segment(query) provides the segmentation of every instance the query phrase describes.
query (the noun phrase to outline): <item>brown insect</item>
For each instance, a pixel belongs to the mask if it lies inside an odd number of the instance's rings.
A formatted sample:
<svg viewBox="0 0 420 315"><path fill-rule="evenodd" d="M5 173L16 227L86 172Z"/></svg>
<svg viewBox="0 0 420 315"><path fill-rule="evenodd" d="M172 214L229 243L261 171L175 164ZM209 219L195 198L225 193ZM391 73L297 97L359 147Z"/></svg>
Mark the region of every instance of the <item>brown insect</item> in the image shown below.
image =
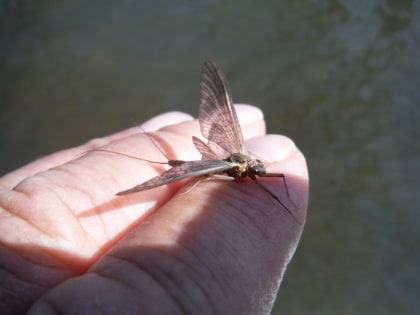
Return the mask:
<svg viewBox="0 0 420 315"><path fill-rule="evenodd" d="M242 133L228 87L223 75L214 63L210 61L205 61L202 67L201 74L201 91L199 117L199 122L202 134L207 140L207 144L193 135L192 141L195 147L202 155L202 160L192 161L169 160L168 163L172 168L153 178L141 184L116 194L120 196L140 192L191 177L207 175L222 175L230 177L235 180L247 177L251 178L256 184L273 198L299 223L301 223L279 198L259 181L256 177L282 177L288 198L289 196L284 173L267 173L264 164L258 159L252 159L246 155Z"/></svg>

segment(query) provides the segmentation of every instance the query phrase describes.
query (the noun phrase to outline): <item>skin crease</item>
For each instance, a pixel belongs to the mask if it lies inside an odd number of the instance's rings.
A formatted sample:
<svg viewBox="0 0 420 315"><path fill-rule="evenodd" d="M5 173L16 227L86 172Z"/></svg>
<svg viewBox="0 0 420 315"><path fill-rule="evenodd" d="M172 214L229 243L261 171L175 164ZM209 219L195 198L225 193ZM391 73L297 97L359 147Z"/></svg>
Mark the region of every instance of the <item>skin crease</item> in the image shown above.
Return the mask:
<svg viewBox="0 0 420 315"><path fill-rule="evenodd" d="M296 248L303 228L277 202L248 179L237 181L209 179L200 181L186 180L139 193L120 197L114 194L160 174L168 166L149 163L115 154L91 150L99 148L157 161L168 161L146 135L142 134L137 127L103 138L93 140L82 146L61 151L38 160L0 178L0 282L0 308L3 314L23 314L29 309L29 314L154 314L269 314L284 272ZM305 160L302 154L288 138L276 135L265 135L265 125L260 109L247 105L236 106L248 150L269 164L268 171L285 173L290 198L286 195L282 180L278 178L267 178L259 180L277 195L301 221L305 221L308 197L308 176ZM142 125L170 159L199 160L200 156L191 141L192 135L201 135L197 121L184 113L172 112L155 117Z"/></svg>

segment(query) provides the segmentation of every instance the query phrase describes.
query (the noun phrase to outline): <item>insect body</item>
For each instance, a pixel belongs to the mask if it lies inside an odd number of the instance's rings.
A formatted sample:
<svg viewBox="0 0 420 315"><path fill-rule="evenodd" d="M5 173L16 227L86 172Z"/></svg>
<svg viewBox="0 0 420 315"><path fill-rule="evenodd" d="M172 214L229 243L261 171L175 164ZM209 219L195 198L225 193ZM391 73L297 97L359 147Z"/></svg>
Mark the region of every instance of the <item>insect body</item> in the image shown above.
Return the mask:
<svg viewBox="0 0 420 315"><path fill-rule="evenodd" d="M269 194L298 222L300 222L278 197L256 179L259 177L282 177L287 195L289 196L284 174L278 173L267 173L264 164L259 160L254 160L247 156L240 126L227 84L222 73L213 62L207 61L202 65L201 78L201 88L199 118L199 122L202 135L207 139L207 144L193 135L192 141L195 147L202 155L202 159L195 161L187 161L171 160L167 162L172 168L153 178L141 184L116 194L120 196L147 190L191 177L207 175L224 175L236 179L247 177L251 178L258 186Z"/></svg>

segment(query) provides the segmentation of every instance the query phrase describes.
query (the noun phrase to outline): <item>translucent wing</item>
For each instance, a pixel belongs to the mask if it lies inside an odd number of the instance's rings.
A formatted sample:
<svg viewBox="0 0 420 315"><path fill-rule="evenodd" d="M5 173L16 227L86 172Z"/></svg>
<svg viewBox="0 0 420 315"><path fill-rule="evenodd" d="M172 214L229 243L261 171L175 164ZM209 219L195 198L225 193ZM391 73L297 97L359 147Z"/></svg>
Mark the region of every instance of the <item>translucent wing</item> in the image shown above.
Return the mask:
<svg viewBox="0 0 420 315"><path fill-rule="evenodd" d="M200 160L196 161L188 161L176 166L175 166L161 174L145 182L130 189L117 193L117 195L125 195L150 189L164 185L181 180L185 178L209 174L213 174L221 172L231 168L236 165L236 163L224 161L225 160Z"/></svg>
<svg viewBox="0 0 420 315"><path fill-rule="evenodd" d="M206 61L202 66L201 77L201 91L200 102L199 121L202 134L208 139L208 145L213 152L217 154L219 158L223 159L227 157L232 153L240 153L245 154L243 137L227 84L222 74L214 63L210 61Z"/></svg>
<svg viewBox="0 0 420 315"><path fill-rule="evenodd" d="M202 155L202 160L206 160L219 159L219 154L216 154L210 147L197 137L194 136L192 137L193 143L196 148Z"/></svg>

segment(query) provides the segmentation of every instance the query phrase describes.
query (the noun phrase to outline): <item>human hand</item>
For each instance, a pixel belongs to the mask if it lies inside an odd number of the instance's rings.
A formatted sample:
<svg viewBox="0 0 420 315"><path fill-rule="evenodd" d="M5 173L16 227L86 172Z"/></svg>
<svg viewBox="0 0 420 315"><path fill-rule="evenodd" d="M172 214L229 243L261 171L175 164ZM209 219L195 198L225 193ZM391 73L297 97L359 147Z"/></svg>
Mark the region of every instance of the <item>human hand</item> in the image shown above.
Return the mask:
<svg viewBox="0 0 420 315"><path fill-rule="evenodd" d="M30 308L29 314L118 314L122 312L137 314L269 314L281 279L297 245L303 228L265 192L249 180L226 182L218 180L205 180L194 186L185 180L136 194L119 197L114 195L161 173L165 167L93 149L99 148L131 155L150 160L166 161L148 137L134 128L103 138L94 140L79 147L58 152L27 165L0 178L0 308L3 314L19 314ZM290 200L285 193L281 179L269 178L260 180L279 196L302 222L306 215L308 188L307 168L303 156L289 139L279 136L266 136L264 123L260 110L249 106L238 106L237 111L247 145L247 149L270 163L269 170L285 173ZM141 126L149 132L165 127L152 135L171 159L197 160L201 157L192 144L191 136L200 134L198 123L182 113L169 113L156 117Z"/></svg>

